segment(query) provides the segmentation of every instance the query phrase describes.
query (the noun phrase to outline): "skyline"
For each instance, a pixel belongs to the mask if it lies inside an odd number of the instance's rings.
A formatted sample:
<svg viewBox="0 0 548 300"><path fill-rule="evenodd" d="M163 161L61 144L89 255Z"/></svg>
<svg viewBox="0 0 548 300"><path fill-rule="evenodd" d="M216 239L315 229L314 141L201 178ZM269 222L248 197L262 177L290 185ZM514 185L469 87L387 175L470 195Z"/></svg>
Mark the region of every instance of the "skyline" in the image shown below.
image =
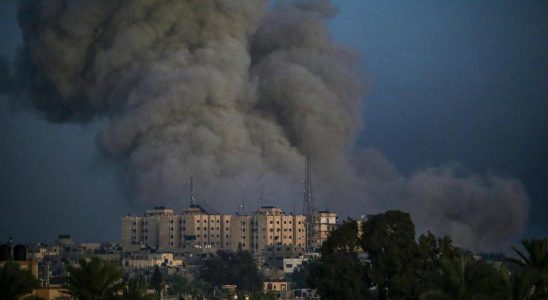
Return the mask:
<svg viewBox="0 0 548 300"><path fill-rule="evenodd" d="M531 209L527 227L521 237L547 235L547 221L542 212L548 209L544 187L547 182L546 164L547 142L541 138L548 132L544 117L548 111L546 83L548 66L543 50L548 49L547 42L539 37L548 30L547 22L541 18L547 7L516 9L517 4L494 6L486 13L482 11L489 2L476 6L469 3L448 5L438 4L389 4L334 1L340 12L330 23L331 32L336 40L357 50L362 55L361 68L369 85L363 117L365 125L359 136L358 145L377 147L405 175L421 167L455 162L474 173L500 175L521 180L529 196ZM73 235L107 240L117 236L119 225L117 215L139 211L146 205L132 203L120 182L118 167L102 157L94 144L101 124L47 124L31 112L9 113L7 101L0 101L0 133L10 140L0 147L4 172L0 169L2 204L1 238L11 234L37 240L55 237L61 228L78 225ZM8 37L8 42L2 41L2 54L13 51L19 31L14 23L13 4L6 2L2 10L2 37ZM37 227L23 224L26 215L39 216L38 211L53 215L53 223L38 226L46 232L35 233ZM529 43L508 48L512 39L518 36ZM501 31L492 41L476 38ZM100 224L89 224L98 216L103 216L107 215ZM508 60L510 64L505 70L498 62ZM475 21L470 27L460 28L467 21ZM22 207L20 200L31 204L32 208ZM523 93L526 97L524 103L518 100ZM509 71L506 76L501 75L500 69ZM49 175L59 171L58 179ZM471 46L475 41L484 48ZM514 30L507 33L505 25ZM456 41L464 42L452 48ZM410 20L414 26L405 27Z"/></svg>

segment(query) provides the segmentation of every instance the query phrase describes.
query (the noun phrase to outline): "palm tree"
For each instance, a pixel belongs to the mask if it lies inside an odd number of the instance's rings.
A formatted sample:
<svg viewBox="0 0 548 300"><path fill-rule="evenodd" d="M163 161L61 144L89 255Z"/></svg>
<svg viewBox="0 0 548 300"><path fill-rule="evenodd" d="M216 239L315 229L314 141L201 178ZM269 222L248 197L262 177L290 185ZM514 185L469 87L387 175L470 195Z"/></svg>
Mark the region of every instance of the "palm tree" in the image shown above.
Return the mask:
<svg viewBox="0 0 548 300"><path fill-rule="evenodd" d="M519 257L519 259L514 258L510 258L507 260L521 267L524 271L522 272L535 273L538 275L528 275L537 278L537 280L534 284L535 288L535 296L540 297L548 297L548 238L541 239L523 240L522 245L525 251L521 251L515 247L511 247Z"/></svg>
<svg viewBox="0 0 548 300"><path fill-rule="evenodd" d="M122 297L123 300L154 300L158 298L154 295L147 294L147 292L149 285L142 276L137 278L133 278L129 280L126 287L124 287Z"/></svg>
<svg viewBox="0 0 548 300"><path fill-rule="evenodd" d="M543 239L536 239L528 240L526 239L522 241L523 248L525 249L525 252L520 251L515 247L511 247L521 259L509 258L508 260L522 267L530 269L535 269L545 276L548 271L548 237Z"/></svg>
<svg viewBox="0 0 548 300"><path fill-rule="evenodd" d="M0 300L14 300L18 299L24 295L31 293L36 288L40 287L39 281L27 270L21 270L19 264L11 262L6 262L0 269Z"/></svg>
<svg viewBox="0 0 548 300"><path fill-rule="evenodd" d="M72 296L77 299L82 300L102 300L111 299L123 289L124 285L122 279L122 271L114 265L97 257L93 257L90 261L81 258L79 262L80 268L69 267L69 275L66 282L66 289L65 293Z"/></svg>
<svg viewBox="0 0 548 300"><path fill-rule="evenodd" d="M528 300L539 299L534 295L535 287L536 283L538 283L540 279L540 275L536 271L528 270L523 270L511 272L505 269L504 275L507 282L508 290L508 300Z"/></svg>
<svg viewBox="0 0 548 300"><path fill-rule="evenodd" d="M425 278L430 288L427 292L423 293L420 297L421 300L435 300L439 299L450 300L450 299L461 300L492 299L504 299L505 289L505 285L502 275L493 267L482 261L475 261L471 256L459 255L457 257L441 259L441 269L439 273L433 274L429 278Z"/></svg>

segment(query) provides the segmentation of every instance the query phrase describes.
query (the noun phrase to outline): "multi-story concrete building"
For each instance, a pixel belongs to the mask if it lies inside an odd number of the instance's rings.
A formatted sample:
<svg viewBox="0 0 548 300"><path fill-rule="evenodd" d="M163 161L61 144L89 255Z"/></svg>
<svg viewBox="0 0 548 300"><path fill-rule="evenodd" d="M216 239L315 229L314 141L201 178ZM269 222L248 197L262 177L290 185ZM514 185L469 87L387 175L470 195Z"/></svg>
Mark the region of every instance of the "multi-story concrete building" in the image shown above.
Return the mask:
<svg viewBox="0 0 548 300"><path fill-rule="evenodd" d="M122 221L122 246L130 249L132 245L143 244L149 247L163 250L174 249L185 249L189 247L207 249L222 249L234 251L238 249L249 250L257 254L262 254L264 248L269 245L291 245L306 247L306 228L304 215L286 215L281 209L273 207L263 207L259 209L252 215L235 215L211 214L207 212L198 205L192 205L180 214L175 214L172 209L158 207L146 211L144 216L125 216Z"/></svg>
<svg viewBox="0 0 548 300"><path fill-rule="evenodd" d="M337 215L335 212L323 211L318 211L318 212L310 216L310 222L309 226L310 234L310 238L311 248L319 248L328 237L331 232L336 229L337 223Z"/></svg>

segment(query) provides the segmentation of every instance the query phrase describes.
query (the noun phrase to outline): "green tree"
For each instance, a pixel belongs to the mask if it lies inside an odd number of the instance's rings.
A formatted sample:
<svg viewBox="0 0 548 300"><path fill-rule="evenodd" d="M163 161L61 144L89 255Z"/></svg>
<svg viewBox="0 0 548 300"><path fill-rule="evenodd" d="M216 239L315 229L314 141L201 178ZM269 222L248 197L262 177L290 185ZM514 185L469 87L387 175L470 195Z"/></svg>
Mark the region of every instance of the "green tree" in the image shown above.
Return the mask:
<svg viewBox="0 0 548 300"><path fill-rule="evenodd" d="M148 294L147 292L149 285L143 277L139 277L135 278L128 279L127 285L123 288L122 299L125 300L154 300L159 298L157 296Z"/></svg>
<svg viewBox="0 0 548 300"><path fill-rule="evenodd" d="M526 300L541 299L534 295L535 289L535 285L541 280L540 276L537 272L530 270L522 269L511 272L506 269L503 273L505 277L506 282L508 289L508 300Z"/></svg>
<svg viewBox="0 0 548 300"><path fill-rule="evenodd" d="M363 224L363 233L361 237L361 245L370 260L369 277L373 281L378 299L412 299L416 298L418 294L419 280L418 275L420 267L420 262L421 252L415 240L415 228L413 223L409 214L393 210L372 217Z"/></svg>
<svg viewBox="0 0 548 300"><path fill-rule="evenodd" d="M168 276L167 281L168 286L169 286L167 291L169 295L174 295L188 293L190 290L191 282L189 279L178 274L173 274Z"/></svg>
<svg viewBox="0 0 548 300"><path fill-rule="evenodd" d="M255 262L250 252L246 251L240 251L234 252L219 250L214 257L206 260L199 272L199 278L210 284L214 287L219 287L226 284L236 284L240 290L250 292L260 290L262 286L262 279Z"/></svg>
<svg viewBox="0 0 548 300"><path fill-rule="evenodd" d="M322 298L327 299L370 299L369 290L370 286L367 274L367 265L361 262L358 256L359 244L357 223L352 220L347 220L337 229L331 233L329 237L322 246L321 251L322 255L318 262L310 265L308 280L308 285L316 289Z"/></svg>
<svg viewBox="0 0 548 300"><path fill-rule="evenodd" d="M301 265L296 268L295 268L293 272L287 276L287 278L291 283L291 287L295 289L300 289L309 288L308 282L307 281L312 264L313 265L317 263L315 259L311 259L307 261L304 261Z"/></svg>
<svg viewBox="0 0 548 300"><path fill-rule="evenodd" d="M0 268L0 300L14 300L18 299L24 295L31 293L36 288L40 287L39 281L32 275L30 271L25 270L21 270L19 264L8 261Z"/></svg>
<svg viewBox="0 0 548 300"><path fill-rule="evenodd" d="M151 286L156 290L157 294L161 294L163 289L164 283L164 281L163 276L159 267L160 266L155 265L154 268L154 270L151 279Z"/></svg>
<svg viewBox="0 0 548 300"><path fill-rule="evenodd" d="M111 263L103 260L97 257L93 257L90 261L83 259L79 259L79 268L71 267L68 268L69 274L65 286L66 290L65 293L79 300L96 300L111 299L123 289L124 285L122 278L122 271L118 267Z"/></svg>
<svg viewBox="0 0 548 300"><path fill-rule="evenodd" d="M539 297L548 298L548 238L542 239L523 240L522 245L525 251L521 251L515 247L511 247L520 258L509 258L508 261L518 266L522 269L531 273L536 273L536 275L528 275L531 277L535 277L539 280L535 283L534 296Z"/></svg>
<svg viewBox="0 0 548 300"><path fill-rule="evenodd" d="M503 276L500 272L490 265L482 261L476 261L472 257L465 255L459 255L452 258L445 258L441 260L441 268L439 273L425 278L430 286L428 291L423 293L420 297L421 300L453 300L505 299L507 295L506 287Z"/></svg>

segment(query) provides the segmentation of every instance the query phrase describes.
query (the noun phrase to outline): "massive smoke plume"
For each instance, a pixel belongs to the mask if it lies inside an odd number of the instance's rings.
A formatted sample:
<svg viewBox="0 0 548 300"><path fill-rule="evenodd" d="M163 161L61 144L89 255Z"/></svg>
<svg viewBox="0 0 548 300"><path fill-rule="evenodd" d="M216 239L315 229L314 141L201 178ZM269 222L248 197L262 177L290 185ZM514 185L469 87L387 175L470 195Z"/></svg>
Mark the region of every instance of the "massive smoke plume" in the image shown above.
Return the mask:
<svg viewBox="0 0 548 300"><path fill-rule="evenodd" d="M452 166L424 168L408 176L401 175L381 153L373 149L354 149L354 143L362 124L362 102L364 91L357 68L358 55L333 42L326 25L337 10L326 0L299 0L270 3L260 0L44 0L20 2L19 21L23 32L24 46L15 79L27 85L16 90L17 100L27 99L52 122L104 122L104 127L97 141L105 154L123 164L136 196L141 203L173 204L184 199L187 178L194 176L198 186L198 196L219 211L234 211L244 192L252 204L276 204L288 209L300 208L302 174L306 155L313 160L315 194L318 207L338 210L342 215L378 212L383 209L400 208L411 212L420 229L432 229L439 234L450 234L458 244L475 248L489 247L505 241L521 231L527 214L527 197L519 181L492 176L462 175Z"/></svg>

